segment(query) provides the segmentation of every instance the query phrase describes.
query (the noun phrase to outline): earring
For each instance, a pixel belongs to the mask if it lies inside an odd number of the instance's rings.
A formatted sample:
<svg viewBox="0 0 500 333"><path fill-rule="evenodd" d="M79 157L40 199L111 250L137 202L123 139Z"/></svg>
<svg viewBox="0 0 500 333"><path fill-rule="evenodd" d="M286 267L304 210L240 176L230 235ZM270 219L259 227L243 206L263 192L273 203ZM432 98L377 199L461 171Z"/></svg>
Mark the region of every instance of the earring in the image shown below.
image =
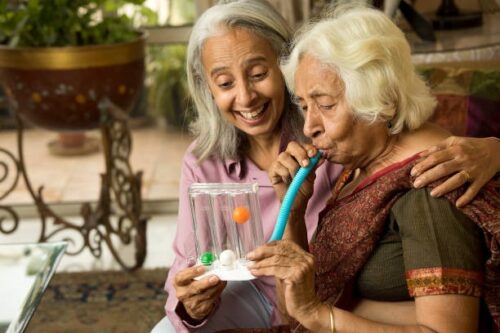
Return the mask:
<svg viewBox="0 0 500 333"><path fill-rule="evenodd" d="M387 121L387 128L390 129L391 129L393 125L392 126L392 121Z"/></svg>

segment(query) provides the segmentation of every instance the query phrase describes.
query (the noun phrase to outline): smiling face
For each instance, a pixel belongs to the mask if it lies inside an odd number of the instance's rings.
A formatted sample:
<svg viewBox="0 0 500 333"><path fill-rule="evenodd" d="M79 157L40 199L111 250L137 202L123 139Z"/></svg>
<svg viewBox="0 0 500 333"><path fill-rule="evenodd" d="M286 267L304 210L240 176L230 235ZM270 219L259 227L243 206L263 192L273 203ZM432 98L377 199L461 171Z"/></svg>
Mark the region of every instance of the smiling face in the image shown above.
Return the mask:
<svg viewBox="0 0 500 333"><path fill-rule="evenodd" d="M250 136L254 137L274 135L279 130L277 126L284 108L285 92L285 85L278 64L277 56L268 41L242 28L224 30L221 35L209 38L205 41L202 51L202 61L205 75L215 102L224 118L233 125Z"/></svg>
<svg viewBox="0 0 500 333"><path fill-rule="evenodd" d="M342 164L349 168L364 167L374 160L384 147L388 136L387 129L383 123L377 122L371 124L355 117L345 98L343 83L335 70L324 65L310 55L305 55L300 61L295 74L295 93L297 101L305 116L304 134L311 139L316 147L325 151L327 159L331 162Z"/></svg>

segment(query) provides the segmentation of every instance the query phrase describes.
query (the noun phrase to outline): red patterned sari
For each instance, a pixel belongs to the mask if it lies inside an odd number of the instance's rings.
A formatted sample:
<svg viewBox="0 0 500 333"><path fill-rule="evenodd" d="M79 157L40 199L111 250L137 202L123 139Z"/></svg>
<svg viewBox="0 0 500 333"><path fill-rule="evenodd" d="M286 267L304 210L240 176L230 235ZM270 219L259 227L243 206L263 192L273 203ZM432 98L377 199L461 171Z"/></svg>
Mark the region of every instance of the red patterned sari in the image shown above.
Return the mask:
<svg viewBox="0 0 500 333"><path fill-rule="evenodd" d="M317 294L322 301L336 303L345 287L352 281L376 248L391 210L396 201L413 188L410 172L418 156L409 159L388 167L363 181L351 194L337 201L334 195L322 213L316 236L310 247L311 252L315 255L317 264L316 281ZM460 210L481 228L485 238L485 242L490 252L486 263L483 287L483 295L498 330L500 326L500 196L494 184L490 182L472 202ZM453 293L478 296L480 292L477 287L481 277L466 272L450 269L435 268L408 272L406 276L411 296L417 296ZM349 177L349 172L345 171L336 186L335 193L339 192ZM445 195L453 203L464 192L463 188ZM342 300L348 299L350 295L343 295ZM431 187L437 186L440 182L435 182Z"/></svg>

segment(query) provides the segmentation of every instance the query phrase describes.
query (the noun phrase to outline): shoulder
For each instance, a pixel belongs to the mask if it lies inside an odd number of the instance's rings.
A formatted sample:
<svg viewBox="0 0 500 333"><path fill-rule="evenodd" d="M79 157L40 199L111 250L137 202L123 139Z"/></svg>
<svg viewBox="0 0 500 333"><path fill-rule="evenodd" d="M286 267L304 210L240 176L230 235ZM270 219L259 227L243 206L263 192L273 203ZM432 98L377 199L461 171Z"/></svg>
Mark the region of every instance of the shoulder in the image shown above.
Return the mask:
<svg viewBox="0 0 500 333"><path fill-rule="evenodd" d="M183 159L183 164L193 165L196 164L197 160L197 158L194 154L193 151L196 144L196 141L192 141L194 142L191 142L184 154Z"/></svg>
<svg viewBox="0 0 500 333"><path fill-rule="evenodd" d="M465 215L448 200L445 198L437 198L430 195L431 188L426 187L417 189L415 188L411 189L399 198L393 206L392 211L401 214L424 214L424 212L429 214L428 219L434 219L444 215L449 215L458 216Z"/></svg>
<svg viewBox="0 0 500 333"><path fill-rule="evenodd" d="M425 150L441 142L447 138L452 134L438 126L434 124L429 123L425 123L424 125L417 129L413 131L400 133L400 144L408 153L408 157Z"/></svg>
<svg viewBox="0 0 500 333"><path fill-rule="evenodd" d="M407 271L424 268L445 267L478 272L482 272L486 254L485 240L482 231L476 224L460 211L445 198L432 198L427 188L411 190L394 205L391 215L401 238Z"/></svg>
<svg viewBox="0 0 500 333"><path fill-rule="evenodd" d="M449 239L450 236L464 240L468 239L470 241L482 239L482 233L480 228L460 210L456 207L446 198L436 198L431 196L429 188L411 189L396 202L391 211L396 220L402 234L411 237L417 237L414 235L421 235L425 237Z"/></svg>
<svg viewBox="0 0 500 333"><path fill-rule="evenodd" d="M226 161L222 158L215 156L208 157L200 161L198 158L193 152L196 142L192 142L188 148L183 158L182 174L190 173L197 182L222 182L227 181L230 177L228 169L226 166Z"/></svg>

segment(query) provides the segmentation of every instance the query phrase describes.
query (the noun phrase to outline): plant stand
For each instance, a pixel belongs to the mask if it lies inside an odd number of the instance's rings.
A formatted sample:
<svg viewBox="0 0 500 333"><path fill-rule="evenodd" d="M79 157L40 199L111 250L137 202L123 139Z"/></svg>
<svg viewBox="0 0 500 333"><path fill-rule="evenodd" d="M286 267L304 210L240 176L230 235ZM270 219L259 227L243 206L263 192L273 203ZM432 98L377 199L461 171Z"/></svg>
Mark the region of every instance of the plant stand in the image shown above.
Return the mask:
<svg viewBox="0 0 500 333"><path fill-rule="evenodd" d="M88 203L83 203L81 207L81 215L84 223L80 225L67 221L55 213L44 201L41 185L36 192L30 181L25 164L23 152L23 137L24 125L19 115L16 113L17 129L17 158L10 152L0 147L0 152L6 155L15 166L13 183L4 193L0 193L0 232L7 234L15 232L19 224L20 219L13 207L2 205L1 201L13 191L21 177L22 177L40 215L41 229L38 242L54 241L63 232L72 231L71 235L76 235L83 240L80 245L71 237L64 236L64 240L69 241L67 255L78 255L87 247L95 258L100 258L105 244L114 258L124 270L134 270L142 267L146 256L146 236L147 218L142 215L141 184L142 172L133 173L129 160L131 149L131 137L125 113L106 99L98 104L101 115L101 125L102 143L106 166L105 174L101 174L101 184L100 195L95 207ZM135 247L135 263L128 265L120 255L115 244L117 240L122 244L127 245L133 243ZM0 184L7 179L9 173L8 164L0 160ZM55 227L48 233L47 228L50 222Z"/></svg>

